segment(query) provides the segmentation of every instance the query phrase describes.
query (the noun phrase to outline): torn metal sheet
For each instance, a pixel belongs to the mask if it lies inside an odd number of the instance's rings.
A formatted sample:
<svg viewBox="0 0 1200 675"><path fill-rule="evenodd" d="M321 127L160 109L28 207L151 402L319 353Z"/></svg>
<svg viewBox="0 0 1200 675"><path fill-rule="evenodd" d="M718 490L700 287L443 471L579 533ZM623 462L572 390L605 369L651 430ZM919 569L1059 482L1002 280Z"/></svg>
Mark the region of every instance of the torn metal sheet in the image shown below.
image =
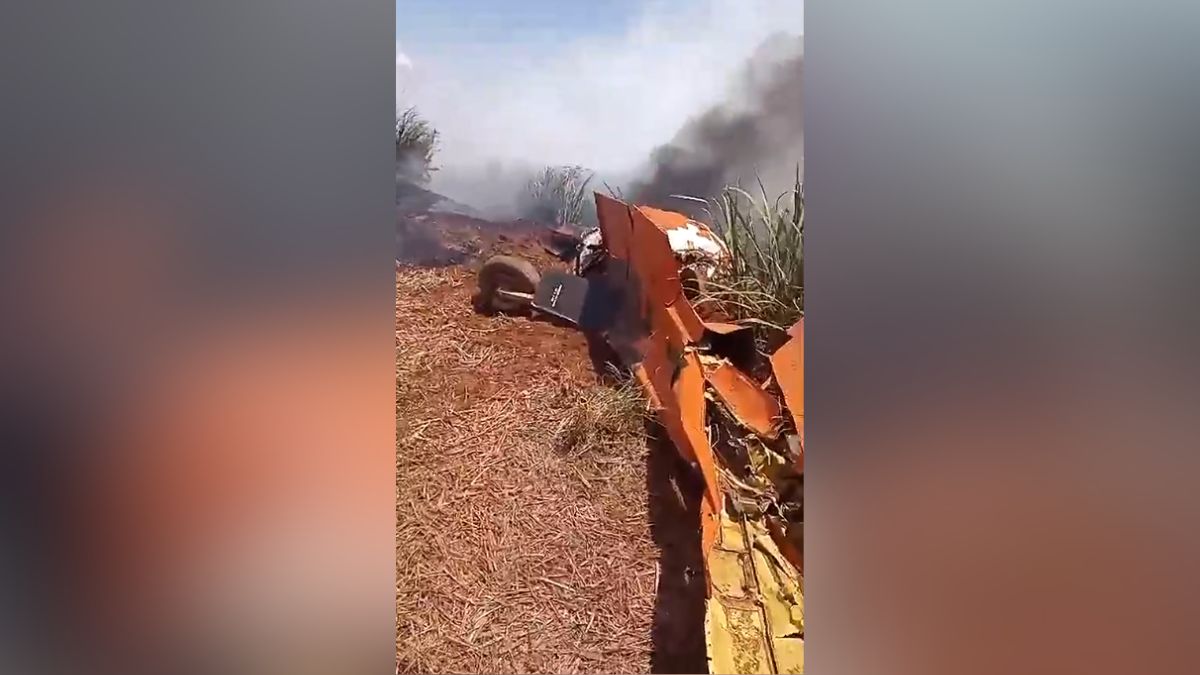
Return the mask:
<svg viewBox="0 0 1200 675"><path fill-rule="evenodd" d="M778 438L779 424L782 413L779 403L774 397L756 385L750 378L727 362L719 362L705 368L705 376L727 408L739 422L756 434L769 439Z"/></svg>
<svg viewBox="0 0 1200 675"><path fill-rule="evenodd" d="M640 276L646 296L655 304L665 307L671 306L684 297L680 277L679 263L671 248L666 232L655 224L642 209L636 207L630 210L632 248L630 252L630 260L635 272Z"/></svg>
<svg viewBox="0 0 1200 675"><path fill-rule="evenodd" d="M595 193L596 206L600 229L605 250L611 256L622 260L629 261L632 236L632 226L629 206L623 202L599 193Z"/></svg>
<svg viewBox="0 0 1200 675"><path fill-rule="evenodd" d="M602 233L599 226L585 233L581 239L579 250L575 263L575 274L582 276L595 267L603 260L606 254Z"/></svg>
<svg viewBox="0 0 1200 675"><path fill-rule="evenodd" d="M704 325L691 305L685 298L679 276L679 264L671 250L665 233L638 209L622 208L624 204L598 195L597 204L609 256L622 264L637 290L636 296L629 297L623 313L636 314L649 324L651 341L665 341L670 352L679 353L704 335ZM620 240L616 246L608 245L609 232Z"/></svg>
<svg viewBox="0 0 1200 675"><path fill-rule="evenodd" d="M788 523L777 517L767 517L766 522L767 526L773 540L783 555L795 568L802 578L804 573L803 550L803 523Z"/></svg>
<svg viewBox="0 0 1200 675"><path fill-rule="evenodd" d="M694 221L689 221L682 226L666 230L673 251L680 253L696 252L710 256L715 259L720 259L729 255L722 241L717 238L705 227Z"/></svg>
<svg viewBox="0 0 1200 675"><path fill-rule="evenodd" d="M707 226L677 213L644 206L631 207L618 200L597 193L597 212L602 225L583 233L576 262L576 271L581 274L594 267L609 253L616 257L625 259L629 258L628 238L619 233L605 232L625 226L624 218L618 216L618 211L636 209L666 235L668 246L678 261L702 260L712 263L705 268L706 275L712 277L717 265L727 260L730 256L726 243Z"/></svg>
<svg viewBox="0 0 1200 675"><path fill-rule="evenodd" d="M712 579L710 600L707 604L705 626L709 655L709 671L715 673L802 673L804 657L804 620L802 580L775 546L769 532L757 521L742 519L721 513L717 539L707 561Z"/></svg>
<svg viewBox="0 0 1200 675"><path fill-rule="evenodd" d="M673 386L673 390L677 401L681 430L685 437L685 442L695 455L705 482L705 491L713 508L718 508L723 504L722 495L717 479L716 459L708 440L706 424L707 406L704 394L704 375L702 367L695 353L691 352L684 355L684 361Z"/></svg>
<svg viewBox="0 0 1200 675"><path fill-rule="evenodd" d="M632 328L605 332L606 338L629 362L677 451L698 470L704 480L704 497L700 505L701 552L705 561L707 592L705 630L712 673L801 673L803 668L803 594L800 556L792 520L803 511L794 488L803 484L780 436L784 418L781 402L739 368L756 358L751 330L742 325L703 322L685 293L681 277L687 255L718 259L725 246L709 229L681 214L628 204L596 193L601 253L606 261L600 269L623 278L627 289L618 324ZM750 463L735 477L726 457L717 455L710 439L709 396L719 400L741 426L739 444ZM796 376L793 351L786 351L771 365L785 393L802 381L802 368ZM742 501L760 502L755 509L744 505Z"/></svg>
<svg viewBox="0 0 1200 675"><path fill-rule="evenodd" d="M742 332L750 332L750 327L745 325L719 322L705 322L703 327L707 330L720 335L727 335Z"/></svg>
<svg viewBox="0 0 1200 675"><path fill-rule="evenodd" d="M730 254L723 240L704 224L690 219L682 214L640 205L637 210L651 221L655 226L666 234L670 248L680 266L679 273L682 274L685 268L696 277L708 280L714 278L721 266L730 260Z"/></svg>
<svg viewBox="0 0 1200 675"><path fill-rule="evenodd" d="M770 357L772 369L793 419L803 447L804 429L804 359L803 318L788 331L792 337Z"/></svg>
<svg viewBox="0 0 1200 675"><path fill-rule="evenodd" d="M661 229L667 233L673 243L673 249L679 252L697 251L711 254L715 257L722 258L729 255L728 249L723 240L706 225L680 213L642 205L637 207L641 211Z"/></svg>
<svg viewBox="0 0 1200 675"><path fill-rule="evenodd" d="M753 568L766 618L766 628L776 666L776 673L802 673L804 658L804 613L802 580L788 561L782 557L768 533L755 534L751 552Z"/></svg>

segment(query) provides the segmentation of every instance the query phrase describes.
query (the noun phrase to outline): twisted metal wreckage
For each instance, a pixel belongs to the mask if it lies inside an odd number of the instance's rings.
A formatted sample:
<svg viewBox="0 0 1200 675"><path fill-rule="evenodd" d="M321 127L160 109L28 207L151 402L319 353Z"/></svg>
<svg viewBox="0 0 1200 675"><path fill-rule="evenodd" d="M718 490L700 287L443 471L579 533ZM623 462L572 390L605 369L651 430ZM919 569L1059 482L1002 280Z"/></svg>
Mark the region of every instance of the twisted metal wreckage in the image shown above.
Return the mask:
<svg viewBox="0 0 1200 675"><path fill-rule="evenodd" d="M641 383L661 424L680 453L704 478L699 522L707 585L705 628L711 673L802 673L804 649L803 584L803 319L793 326L765 364L759 358L749 326L703 319L697 309L699 292L729 255L724 243L706 226L677 213L633 205L596 193L599 228L582 237L573 273L554 271L541 275L527 262L501 255L491 259L480 269L478 302L486 309L510 310L527 307L559 317L604 338Z"/></svg>

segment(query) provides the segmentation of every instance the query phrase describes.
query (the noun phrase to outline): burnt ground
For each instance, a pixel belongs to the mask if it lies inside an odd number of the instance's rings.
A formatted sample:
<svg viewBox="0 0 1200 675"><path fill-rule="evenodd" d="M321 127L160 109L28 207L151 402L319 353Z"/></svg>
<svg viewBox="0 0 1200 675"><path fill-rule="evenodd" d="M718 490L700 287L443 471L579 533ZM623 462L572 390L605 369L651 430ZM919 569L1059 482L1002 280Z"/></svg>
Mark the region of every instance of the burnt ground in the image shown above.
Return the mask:
<svg viewBox="0 0 1200 675"><path fill-rule="evenodd" d="M579 331L526 317L482 316L471 308L475 269L487 254L504 253L528 258L540 269L565 265L544 249L544 230L528 224L496 225L458 214L426 214L423 220L401 217L400 242L422 242L397 258L397 655L400 672L704 672L703 571L699 556L698 483L643 417L635 393L598 375L597 350Z"/></svg>
<svg viewBox="0 0 1200 675"><path fill-rule="evenodd" d="M529 221L518 221L499 223L483 219L476 214L453 211L398 212L396 228L397 262L402 265L430 267L467 264L502 249L512 252L530 252L539 258L558 241L549 227Z"/></svg>

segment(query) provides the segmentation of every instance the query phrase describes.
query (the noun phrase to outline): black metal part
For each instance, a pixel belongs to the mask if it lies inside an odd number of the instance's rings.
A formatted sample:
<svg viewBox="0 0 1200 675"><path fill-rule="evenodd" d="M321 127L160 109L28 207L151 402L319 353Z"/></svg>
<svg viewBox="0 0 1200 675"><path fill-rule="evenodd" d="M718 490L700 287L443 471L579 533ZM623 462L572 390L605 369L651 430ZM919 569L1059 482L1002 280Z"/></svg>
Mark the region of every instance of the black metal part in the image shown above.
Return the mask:
<svg viewBox="0 0 1200 675"><path fill-rule="evenodd" d="M602 332L612 324L621 299L612 286L602 281L586 279L558 270L545 273L534 295L533 308L573 323L582 330L590 332Z"/></svg>
<svg viewBox="0 0 1200 675"><path fill-rule="evenodd" d="M761 359L757 350L753 331L747 326L739 330L723 333L706 329L703 334L700 343L702 349L716 356L727 358L738 369L748 373L755 372Z"/></svg>

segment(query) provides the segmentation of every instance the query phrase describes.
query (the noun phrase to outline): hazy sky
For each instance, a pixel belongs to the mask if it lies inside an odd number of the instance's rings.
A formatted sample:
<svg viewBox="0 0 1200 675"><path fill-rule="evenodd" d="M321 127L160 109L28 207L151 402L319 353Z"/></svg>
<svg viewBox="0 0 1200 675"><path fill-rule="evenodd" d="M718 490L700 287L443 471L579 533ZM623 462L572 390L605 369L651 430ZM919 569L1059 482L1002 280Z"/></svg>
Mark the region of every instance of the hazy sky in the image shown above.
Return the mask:
<svg viewBox="0 0 1200 675"><path fill-rule="evenodd" d="M552 42L563 37L617 32L628 26L638 9L645 4L645 0L590 0L586 2L562 2L558 0L397 0L397 37L409 50L419 53L439 45L484 42L495 44L536 41ZM688 0L668 0L675 4L688 4Z"/></svg>
<svg viewBox="0 0 1200 675"><path fill-rule="evenodd" d="M766 36L776 31L803 32L803 0L590 0L582 3L551 0L400 0L397 5L397 103L401 106L416 105L442 132L442 165L481 165L494 161L539 164L579 163L602 171L623 172L644 161L651 149L668 140L688 118L720 100L734 73Z"/></svg>

